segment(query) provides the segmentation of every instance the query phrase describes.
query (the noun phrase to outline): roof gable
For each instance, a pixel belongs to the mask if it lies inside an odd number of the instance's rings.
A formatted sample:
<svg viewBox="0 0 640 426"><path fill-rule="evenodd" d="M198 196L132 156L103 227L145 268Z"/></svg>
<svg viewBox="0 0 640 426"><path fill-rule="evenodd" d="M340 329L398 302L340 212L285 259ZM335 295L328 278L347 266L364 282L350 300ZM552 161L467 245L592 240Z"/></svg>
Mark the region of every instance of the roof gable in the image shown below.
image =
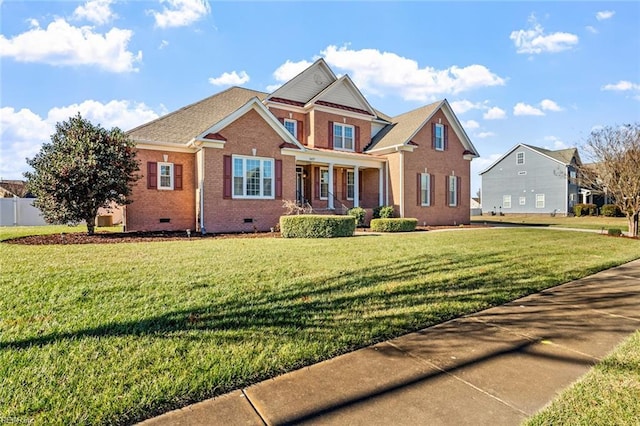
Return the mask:
<svg viewBox="0 0 640 426"><path fill-rule="evenodd" d="M524 148L546 158L566 166L571 164L574 160L578 163L580 163L580 159L576 148L572 148L554 151L522 143L518 143L509 150L488 167L479 173L481 175L487 172L503 161L507 157L512 153L519 148Z"/></svg>
<svg viewBox="0 0 640 426"><path fill-rule="evenodd" d="M306 107L310 107L314 104L342 109L347 109L351 111L367 114L376 117L376 112L359 90L348 75L345 75L335 81L307 102Z"/></svg>
<svg viewBox="0 0 640 426"><path fill-rule="evenodd" d="M253 98L264 99L268 94L238 87L233 87L224 91L165 115L128 131L127 134L137 143L158 143L184 145L241 107Z"/></svg>
<svg viewBox="0 0 640 426"><path fill-rule="evenodd" d="M391 124L382 129L374 138L366 149L367 152L371 152L380 151L396 147L407 146L411 145L411 140L431 119L437 111L442 110L452 129L456 134L466 150L474 157L478 157L477 151L454 113L447 100L444 100L430 104L391 118Z"/></svg>
<svg viewBox="0 0 640 426"><path fill-rule="evenodd" d="M306 69L273 92L267 97L267 101L272 100L278 102L282 100L287 101L293 101L301 106L305 104L337 80L336 76L323 59L319 59Z"/></svg>

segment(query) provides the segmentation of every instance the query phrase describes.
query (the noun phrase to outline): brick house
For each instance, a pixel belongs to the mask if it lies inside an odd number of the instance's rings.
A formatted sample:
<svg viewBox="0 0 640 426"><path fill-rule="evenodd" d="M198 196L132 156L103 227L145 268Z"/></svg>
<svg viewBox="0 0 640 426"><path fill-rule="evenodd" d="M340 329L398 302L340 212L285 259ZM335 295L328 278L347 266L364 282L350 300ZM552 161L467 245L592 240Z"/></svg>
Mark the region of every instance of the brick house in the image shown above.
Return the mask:
<svg viewBox="0 0 640 426"><path fill-rule="evenodd" d="M304 71L270 94L237 87L231 88L133 129L127 132L136 143L143 177L134 187L131 204L126 207L126 230L197 230L215 233L265 231L276 225L284 212L283 201L289 200L310 205L315 212L344 214L347 209L358 206L366 209L370 218L374 206L393 205L398 216L418 218L420 224L445 225L469 223L470 161L479 155L447 102L443 100L394 117L389 117L373 108L348 76L337 77L321 58Z"/></svg>

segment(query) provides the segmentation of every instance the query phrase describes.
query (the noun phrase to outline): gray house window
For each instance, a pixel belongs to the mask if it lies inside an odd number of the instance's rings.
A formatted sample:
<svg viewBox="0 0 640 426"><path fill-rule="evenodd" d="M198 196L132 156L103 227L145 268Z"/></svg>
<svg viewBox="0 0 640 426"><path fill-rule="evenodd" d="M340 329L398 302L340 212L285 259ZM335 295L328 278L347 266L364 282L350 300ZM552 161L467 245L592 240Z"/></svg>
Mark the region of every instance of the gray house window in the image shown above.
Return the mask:
<svg viewBox="0 0 640 426"><path fill-rule="evenodd" d="M507 208L511 208L511 195L503 195L503 203L502 207L506 209Z"/></svg>
<svg viewBox="0 0 640 426"><path fill-rule="evenodd" d="M516 164L519 165L524 165L525 163L525 153L523 152L518 152L516 155Z"/></svg>
<svg viewBox="0 0 640 426"><path fill-rule="evenodd" d="M544 208L545 206L545 194L536 194L536 208Z"/></svg>

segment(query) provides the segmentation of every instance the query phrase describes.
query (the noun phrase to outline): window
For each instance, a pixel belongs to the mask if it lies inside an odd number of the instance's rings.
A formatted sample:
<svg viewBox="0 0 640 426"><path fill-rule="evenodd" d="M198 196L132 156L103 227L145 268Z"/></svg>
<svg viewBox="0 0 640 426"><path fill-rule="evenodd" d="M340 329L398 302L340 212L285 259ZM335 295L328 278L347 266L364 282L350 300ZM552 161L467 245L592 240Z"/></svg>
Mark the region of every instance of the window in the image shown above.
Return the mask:
<svg viewBox="0 0 640 426"><path fill-rule="evenodd" d="M348 200L352 200L354 199L355 191L355 174L353 170L348 170L346 174L346 196Z"/></svg>
<svg viewBox="0 0 640 426"><path fill-rule="evenodd" d="M445 149L444 136L444 126L441 124L435 124L434 131L434 148L437 150L442 151Z"/></svg>
<svg viewBox="0 0 640 426"><path fill-rule="evenodd" d="M287 130L295 137L297 138L297 130L298 132L297 125L297 121L295 120L288 119L284 119L284 125Z"/></svg>
<svg viewBox="0 0 640 426"><path fill-rule="evenodd" d="M354 126L344 124L334 123L333 126L333 145L335 149L353 151L354 149Z"/></svg>
<svg viewBox="0 0 640 426"><path fill-rule="evenodd" d="M274 163L273 159L269 159L253 157L245 157L233 156L233 198L274 198Z"/></svg>
<svg viewBox="0 0 640 426"><path fill-rule="evenodd" d="M420 173L420 206L430 206L431 190L431 179L430 174L424 173Z"/></svg>
<svg viewBox="0 0 640 426"><path fill-rule="evenodd" d="M458 177L454 176L448 176L448 202L449 206L457 206L458 202Z"/></svg>
<svg viewBox="0 0 640 426"><path fill-rule="evenodd" d="M526 205L526 197L524 196L520 196L519 199L519 205Z"/></svg>
<svg viewBox="0 0 640 426"><path fill-rule="evenodd" d="M536 208L544 208L545 206L545 194L536 194Z"/></svg>
<svg viewBox="0 0 640 426"><path fill-rule="evenodd" d="M174 167L173 163L167 163L159 162L158 165L159 172L158 175L158 189L170 190L174 190L174 172L173 174Z"/></svg>
<svg viewBox="0 0 640 426"><path fill-rule="evenodd" d="M516 155L516 164L519 165L524 165L525 163L525 153L523 152L518 152Z"/></svg>
<svg viewBox="0 0 640 426"><path fill-rule="evenodd" d="M320 199L328 199L329 191L329 170L327 169L320 169Z"/></svg>
<svg viewBox="0 0 640 426"><path fill-rule="evenodd" d="M511 208L511 195L503 195L503 200L502 207L506 209L507 208Z"/></svg>

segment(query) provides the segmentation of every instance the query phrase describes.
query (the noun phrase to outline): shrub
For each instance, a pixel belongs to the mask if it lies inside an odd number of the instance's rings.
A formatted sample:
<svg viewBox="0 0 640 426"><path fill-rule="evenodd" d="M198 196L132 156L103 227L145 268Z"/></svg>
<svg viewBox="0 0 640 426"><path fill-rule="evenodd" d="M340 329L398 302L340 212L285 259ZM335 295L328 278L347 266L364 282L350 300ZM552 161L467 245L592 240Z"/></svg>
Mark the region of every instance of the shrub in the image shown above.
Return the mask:
<svg viewBox="0 0 640 426"><path fill-rule="evenodd" d="M364 224L366 213L365 209L364 209L360 207L355 207L348 210L348 214L356 219L356 226L360 227L364 225Z"/></svg>
<svg viewBox="0 0 640 426"><path fill-rule="evenodd" d="M394 217L395 213L394 207L392 206L378 206L373 209L373 217L374 219L379 218L390 218Z"/></svg>
<svg viewBox="0 0 640 426"><path fill-rule="evenodd" d="M355 229L356 222L352 216L314 215L297 215L293 216L281 216L280 221L281 235L285 238L321 238L344 237L353 236Z"/></svg>
<svg viewBox="0 0 640 426"><path fill-rule="evenodd" d="M613 236L620 236L622 235L622 231L620 229L616 228L611 228L609 229L608 230L608 235Z"/></svg>
<svg viewBox="0 0 640 426"><path fill-rule="evenodd" d="M576 204L573 209L574 211L574 215L577 217L590 215L593 216L597 216L597 206L594 204L587 204L579 203L581 204Z"/></svg>
<svg viewBox="0 0 640 426"><path fill-rule="evenodd" d="M376 219L372 219L370 227L372 231L381 232L405 232L414 231L417 225L417 219L413 218L380 218Z"/></svg>
<svg viewBox="0 0 640 426"><path fill-rule="evenodd" d="M618 217L623 216L621 211L618 206L617 206L613 204L606 204L601 207L601 212L603 216L612 217Z"/></svg>

